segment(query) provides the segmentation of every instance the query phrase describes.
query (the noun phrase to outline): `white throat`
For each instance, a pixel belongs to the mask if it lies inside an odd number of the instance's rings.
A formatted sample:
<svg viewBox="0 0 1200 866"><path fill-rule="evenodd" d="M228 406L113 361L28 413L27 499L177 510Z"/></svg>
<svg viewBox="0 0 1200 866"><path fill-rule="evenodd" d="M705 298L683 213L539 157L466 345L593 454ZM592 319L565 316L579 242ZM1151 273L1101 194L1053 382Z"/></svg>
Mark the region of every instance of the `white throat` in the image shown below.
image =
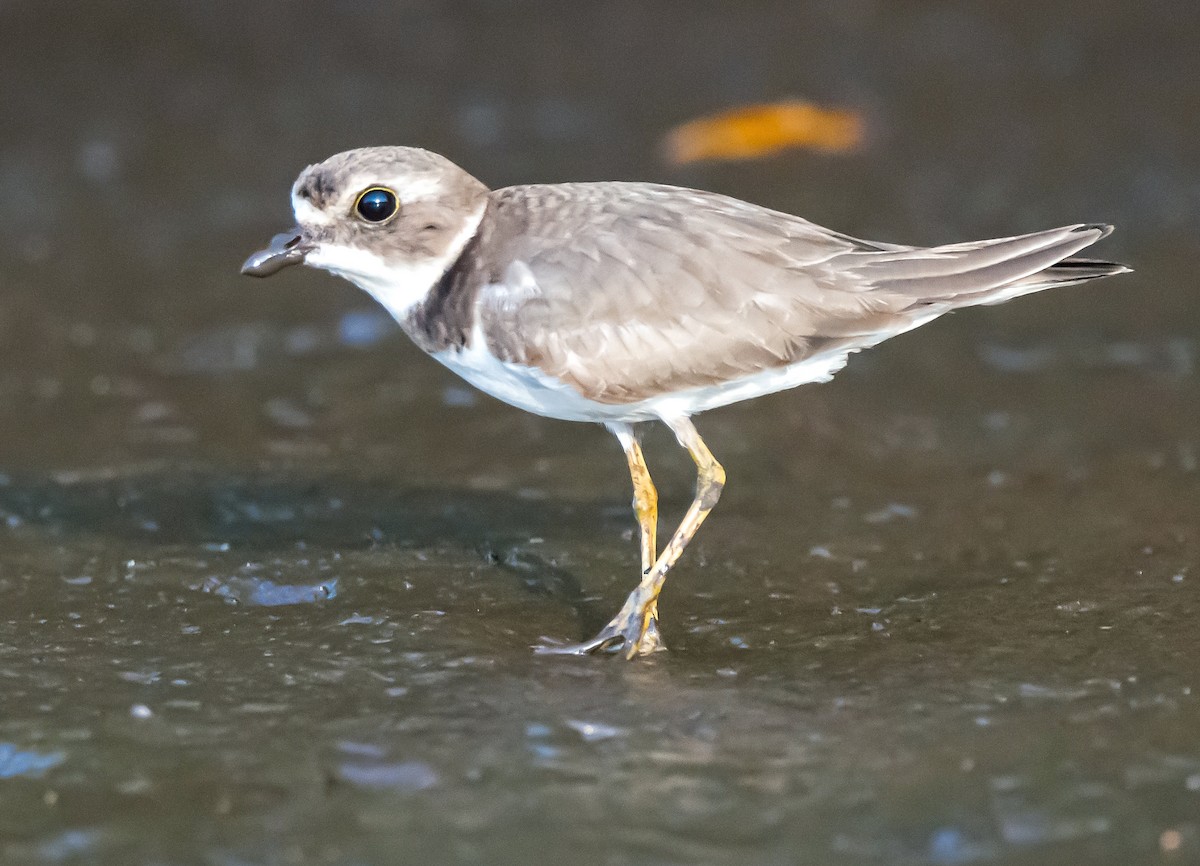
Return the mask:
<svg viewBox="0 0 1200 866"><path fill-rule="evenodd" d="M386 263L382 258L363 249L341 245L323 244L306 256L305 264L328 271L351 282L374 298L401 324L413 308L423 300L460 255L478 229L486 208L485 200L465 222L462 229L451 240L443 254L439 257L415 262Z"/></svg>

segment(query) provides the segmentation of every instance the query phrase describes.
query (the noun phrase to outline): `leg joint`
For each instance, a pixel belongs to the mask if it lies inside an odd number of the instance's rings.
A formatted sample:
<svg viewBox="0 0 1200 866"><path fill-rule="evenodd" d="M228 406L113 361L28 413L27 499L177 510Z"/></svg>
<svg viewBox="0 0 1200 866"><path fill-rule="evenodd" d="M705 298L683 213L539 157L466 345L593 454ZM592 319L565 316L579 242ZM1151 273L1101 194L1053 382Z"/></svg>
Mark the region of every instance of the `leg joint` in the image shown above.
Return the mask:
<svg viewBox="0 0 1200 866"><path fill-rule="evenodd" d="M716 506L725 485L726 476L722 466L714 462L711 466L701 470L698 479L697 499L704 510L711 510Z"/></svg>

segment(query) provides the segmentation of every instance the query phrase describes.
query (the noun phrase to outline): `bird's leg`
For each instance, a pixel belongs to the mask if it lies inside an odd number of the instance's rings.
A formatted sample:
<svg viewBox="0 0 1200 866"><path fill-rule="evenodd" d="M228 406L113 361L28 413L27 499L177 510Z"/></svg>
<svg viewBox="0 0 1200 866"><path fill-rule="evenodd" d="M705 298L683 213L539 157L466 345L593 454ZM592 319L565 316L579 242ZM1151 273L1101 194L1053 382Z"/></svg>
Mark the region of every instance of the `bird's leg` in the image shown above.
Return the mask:
<svg viewBox="0 0 1200 866"><path fill-rule="evenodd" d="M725 483L726 477L723 467L717 462L688 418L681 416L673 419L663 419L671 428L680 444L687 450L697 467L697 481L694 499L683 519L652 567L629 597L613 622L620 625L625 641L624 651L627 658L655 651L662 646L657 635L657 600L669 569L675 564L703 521L716 505Z"/></svg>
<svg viewBox="0 0 1200 866"><path fill-rule="evenodd" d="M650 653L663 648L657 629L657 601L668 571L675 563L710 511L716 506L725 482L725 472L708 449L690 421L683 416L664 420L672 429L681 445L689 452L697 467L697 481L695 497L685 516L662 552L644 574L638 586L629 596L619 612L594 638L581 644L564 647L546 647L544 651L579 654L620 649L627 658ZM646 537L643 533L643 553L647 550ZM631 475L635 459L630 456Z"/></svg>
<svg viewBox="0 0 1200 866"><path fill-rule="evenodd" d="M621 422L613 422L605 425L617 438L625 452L633 488L632 506L639 525L642 579L650 572L657 558L658 498L640 443L640 435L633 425ZM538 646L538 652L561 654L583 654L601 650L617 650L625 641L624 635L614 628L615 619L591 640L581 644ZM653 642L656 648L665 649L658 635L656 602L650 609L647 642Z"/></svg>
<svg viewBox="0 0 1200 866"><path fill-rule="evenodd" d="M630 424L613 424L608 427L619 440L625 452L631 477L634 498L632 504L639 526L640 535L641 573L643 579L651 570L657 558L658 496L641 448L640 437ZM655 649L666 649L660 637L657 620L657 599L650 608L647 630L644 643L652 644Z"/></svg>
<svg viewBox="0 0 1200 866"><path fill-rule="evenodd" d="M639 524L642 574L649 573L657 557L658 496L643 455L640 443L636 437L628 439L619 435L627 456L634 494L633 507Z"/></svg>

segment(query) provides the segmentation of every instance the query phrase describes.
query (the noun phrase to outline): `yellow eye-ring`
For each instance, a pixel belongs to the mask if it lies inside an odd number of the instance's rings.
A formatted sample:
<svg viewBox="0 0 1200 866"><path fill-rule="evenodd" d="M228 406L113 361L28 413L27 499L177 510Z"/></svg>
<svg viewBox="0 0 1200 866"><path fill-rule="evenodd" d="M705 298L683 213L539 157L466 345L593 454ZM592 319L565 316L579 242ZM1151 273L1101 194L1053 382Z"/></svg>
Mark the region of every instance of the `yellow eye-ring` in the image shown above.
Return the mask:
<svg viewBox="0 0 1200 866"><path fill-rule="evenodd" d="M360 193L355 203L355 211L364 220L371 223L383 223L395 216L398 210L398 200L394 191L385 187L376 186L367 189Z"/></svg>

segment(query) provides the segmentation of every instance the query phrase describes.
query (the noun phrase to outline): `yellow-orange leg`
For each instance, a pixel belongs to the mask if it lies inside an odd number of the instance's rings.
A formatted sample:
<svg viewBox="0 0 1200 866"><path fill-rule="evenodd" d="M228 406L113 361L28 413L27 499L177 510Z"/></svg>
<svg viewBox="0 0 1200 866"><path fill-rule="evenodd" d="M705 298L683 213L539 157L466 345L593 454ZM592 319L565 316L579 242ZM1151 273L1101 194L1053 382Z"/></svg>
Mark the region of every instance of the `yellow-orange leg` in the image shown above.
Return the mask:
<svg viewBox="0 0 1200 866"><path fill-rule="evenodd" d="M689 453L697 467L697 481L695 497L679 526L651 567L644 570L641 582L629 596L619 612L594 638L581 644L559 647L544 647L541 651L578 654L620 649L628 659L664 648L656 630L657 602L667 573L677 560L719 498L725 482L725 472L708 449L688 417L663 418L674 432L678 441ZM638 496L638 484L635 466L646 469L639 449L626 448L635 487L635 510ZM637 441L628 425L611 424L610 428L624 444L626 430L630 441ZM647 547L646 533L643 527L643 556L654 548L653 540ZM645 475L648 486L653 489L647 470ZM639 512L639 525L646 526Z"/></svg>
<svg viewBox="0 0 1200 866"><path fill-rule="evenodd" d="M639 439L627 425L620 425L614 432L625 450L633 488L633 506L640 530L641 570L643 575L650 571L657 558L658 496L643 455Z"/></svg>
<svg viewBox="0 0 1200 866"><path fill-rule="evenodd" d="M643 578L650 572L657 558L658 496L642 451L639 436L634 428L627 424L612 424L608 427L618 439L626 455L633 488L633 508L639 525L641 562L641 574ZM658 628L657 617L657 598L649 609L647 630L643 640L644 651L665 650Z"/></svg>

